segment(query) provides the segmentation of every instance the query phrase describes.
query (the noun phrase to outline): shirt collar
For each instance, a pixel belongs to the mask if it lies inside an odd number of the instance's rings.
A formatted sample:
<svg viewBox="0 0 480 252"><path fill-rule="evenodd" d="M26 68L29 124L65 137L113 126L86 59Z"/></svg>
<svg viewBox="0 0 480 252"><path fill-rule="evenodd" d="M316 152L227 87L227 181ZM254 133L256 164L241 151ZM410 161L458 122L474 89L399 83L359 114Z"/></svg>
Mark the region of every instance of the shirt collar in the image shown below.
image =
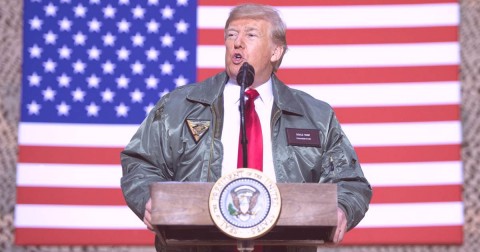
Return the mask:
<svg viewBox="0 0 480 252"><path fill-rule="evenodd" d="M256 89L262 102L266 104L270 104L273 99L272 80L271 78L264 83L257 87ZM226 84L224 92L225 97L234 97L236 98L231 100L233 101L231 102L238 103L240 94L240 87L234 80L230 79Z"/></svg>
<svg viewBox="0 0 480 252"><path fill-rule="evenodd" d="M263 103L268 104L273 100L272 81L272 80L270 77L266 82L256 88L257 92L258 92L260 97L263 102Z"/></svg>

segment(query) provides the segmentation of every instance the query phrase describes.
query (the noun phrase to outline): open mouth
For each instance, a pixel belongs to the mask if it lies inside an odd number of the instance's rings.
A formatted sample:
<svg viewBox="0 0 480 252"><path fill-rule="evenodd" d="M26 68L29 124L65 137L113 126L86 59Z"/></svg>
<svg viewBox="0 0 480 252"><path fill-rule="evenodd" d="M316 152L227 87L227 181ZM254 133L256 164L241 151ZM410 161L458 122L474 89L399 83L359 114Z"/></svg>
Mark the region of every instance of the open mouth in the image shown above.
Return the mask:
<svg viewBox="0 0 480 252"><path fill-rule="evenodd" d="M233 63L236 64L240 64L242 63L244 58L243 57L240 53L235 53L232 58Z"/></svg>

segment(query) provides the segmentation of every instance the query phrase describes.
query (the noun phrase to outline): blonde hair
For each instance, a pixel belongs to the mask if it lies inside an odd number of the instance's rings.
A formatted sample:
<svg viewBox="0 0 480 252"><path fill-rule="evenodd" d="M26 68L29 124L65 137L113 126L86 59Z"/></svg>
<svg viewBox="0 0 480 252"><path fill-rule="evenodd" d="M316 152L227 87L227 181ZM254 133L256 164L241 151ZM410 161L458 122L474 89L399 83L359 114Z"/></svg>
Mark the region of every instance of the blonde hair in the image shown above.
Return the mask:
<svg viewBox="0 0 480 252"><path fill-rule="evenodd" d="M286 26L279 14L277 10L270 6L257 4L243 4L236 7L232 9L228 18L225 25L225 40L227 35L226 31L230 23L235 20L242 19L257 19L264 20L270 23L272 28L270 32L270 36L274 43L279 46L283 47L283 52L278 61L273 64L273 71L276 72L281 64L283 57L287 50L286 31Z"/></svg>

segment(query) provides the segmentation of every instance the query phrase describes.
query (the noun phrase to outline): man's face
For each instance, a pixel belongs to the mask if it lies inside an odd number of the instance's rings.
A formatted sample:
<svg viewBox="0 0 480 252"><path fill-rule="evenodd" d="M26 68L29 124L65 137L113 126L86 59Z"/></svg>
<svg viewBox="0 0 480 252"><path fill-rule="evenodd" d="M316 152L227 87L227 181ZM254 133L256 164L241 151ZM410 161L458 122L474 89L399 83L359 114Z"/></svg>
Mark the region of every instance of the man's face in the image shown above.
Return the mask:
<svg viewBox="0 0 480 252"><path fill-rule="evenodd" d="M270 77L273 70L272 61L278 60L279 47L274 44L270 36L270 25L267 21L251 19L239 19L231 22L226 30L226 37L225 41L226 51L225 60L227 75L235 80L241 65L245 62L247 62L253 66L255 70L255 79L253 85L255 87L267 81Z"/></svg>

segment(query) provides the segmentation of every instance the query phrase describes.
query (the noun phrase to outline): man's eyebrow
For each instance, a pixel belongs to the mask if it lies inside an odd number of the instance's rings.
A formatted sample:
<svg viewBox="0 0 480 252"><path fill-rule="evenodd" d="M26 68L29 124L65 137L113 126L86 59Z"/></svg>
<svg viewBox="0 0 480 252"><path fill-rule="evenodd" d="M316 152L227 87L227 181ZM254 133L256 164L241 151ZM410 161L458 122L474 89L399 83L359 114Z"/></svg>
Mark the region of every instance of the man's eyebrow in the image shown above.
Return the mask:
<svg viewBox="0 0 480 252"><path fill-rule="evenodd" d="M236 25L232 26L228 26L227 29L228 30L238 30L242 29L242 26L240 25ZM246 26L245 25L244 30L256 30L260 29L256 26L254 26L248 25L250 26Z"/></svg>
<svg viewBox="0 0 480 252"><path fill-rule="evenodd" d="M245 30L248 31L258 31L259 30L258 27L250 26L248 27L246 27Z"/></svg>
<svg viewBox="0 0 480 252"><path fill-rule="evenodd" d="M233 27L229 27L225 30L228 31L237 31L240 29Z"/></svg>
<svg viewBox="0 0 480 252"><path fill-rule="evenodd" d="M224 31L229 32L240 32L238 31L242 30L246 32L252 32L252 31L256 32L260 32L260 29L258 27L254 26L249 26L245 27L242 29L243 28L236 26L232 26L234 27L229 27Z"/></svg>

